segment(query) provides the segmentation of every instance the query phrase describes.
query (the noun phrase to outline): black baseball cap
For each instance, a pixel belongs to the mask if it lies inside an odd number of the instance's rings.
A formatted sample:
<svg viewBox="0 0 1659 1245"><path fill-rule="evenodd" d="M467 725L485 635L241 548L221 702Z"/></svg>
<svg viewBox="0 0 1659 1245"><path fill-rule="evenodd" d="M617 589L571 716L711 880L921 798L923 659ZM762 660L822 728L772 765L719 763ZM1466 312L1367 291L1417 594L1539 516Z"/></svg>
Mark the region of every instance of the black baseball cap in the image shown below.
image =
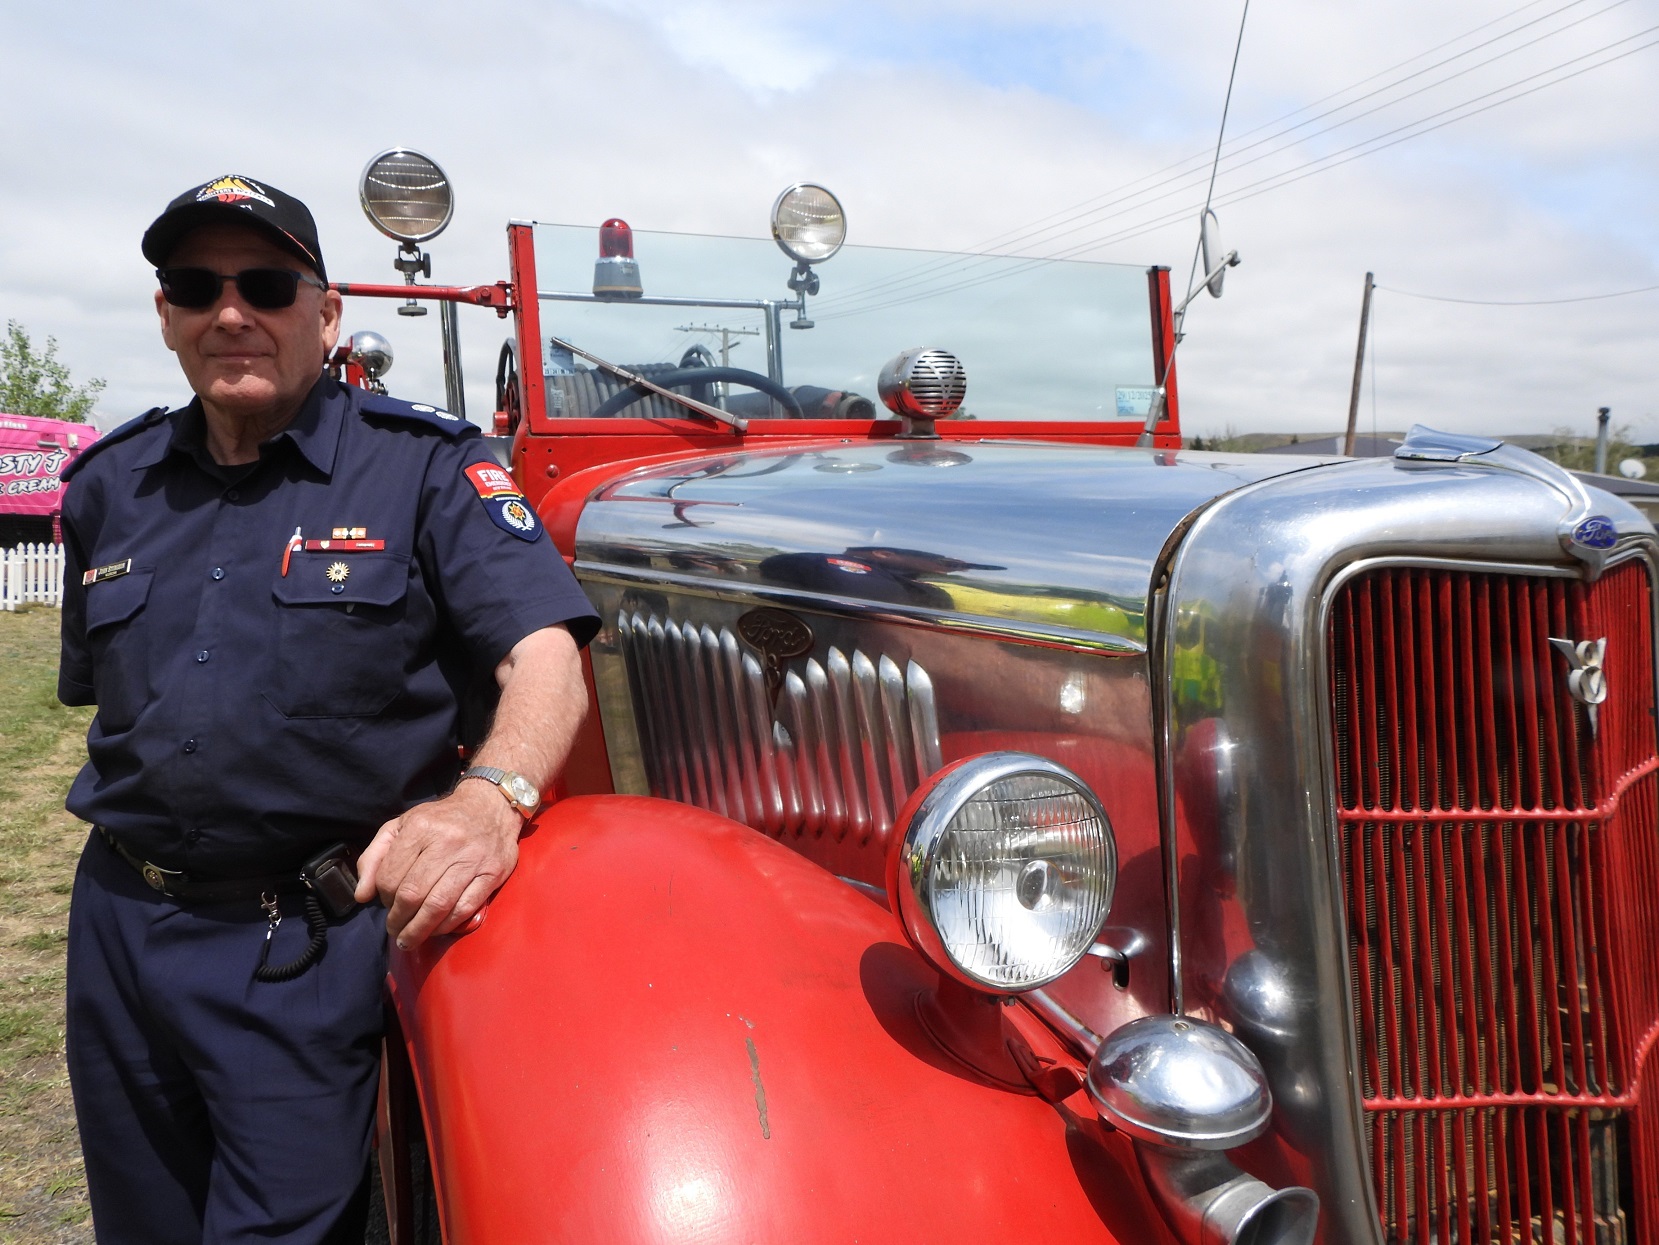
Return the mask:
<svg viewBox="0 0 1659 1245"><path fill-rule="evenodd" d="M303 202L275 188L241 175L224 175L190 189L173 199L145 232L141 245L142 255L158 268L165 266L173 249L193 228L212 222L241 224L264 232L273 242L309 265L320 280L328 280L312 215Z"/></svg>

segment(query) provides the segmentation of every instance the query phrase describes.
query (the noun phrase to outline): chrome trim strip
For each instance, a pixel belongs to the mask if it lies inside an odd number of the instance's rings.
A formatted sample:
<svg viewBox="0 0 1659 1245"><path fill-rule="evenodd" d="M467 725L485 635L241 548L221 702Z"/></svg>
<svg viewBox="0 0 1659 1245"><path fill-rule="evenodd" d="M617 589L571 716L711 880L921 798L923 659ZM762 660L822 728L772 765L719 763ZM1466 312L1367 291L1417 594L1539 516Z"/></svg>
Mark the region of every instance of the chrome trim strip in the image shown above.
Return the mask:
<svg viewBox="0 0 1659 1245"><path fill-rule="evenodd" d="M1164 678L1165 695L1161 697L1155 684L1149 696L1153 704L1153 743L1162 843L1168 931L1170 1008L1175 1015L1185 1014L1182 925L1180 905L1178 843L1174 830L1176 813L1174 776L1169 743L1170 717L1168 702L1169 677ZM1156 669L1167 672L1169 663L1167 622L1168 610L1168 576L1149 595L1148 613L1149 635L1155 659L1151 664Z"/></svg>
<svg viewBox="0 0 1659 1245"><path fill-rule="evenodd" d="M764 602L790 607L869 620L916 625L947 632L982 635L1069 650L1129 655L1145 654L1146 645L1125 637L1056 625L1040 627L1008 620L919 606L902 606L791 589L745 584L725 585L699 576L580 560L574 564L579 578L627 587L647 585L732 603Z"/></svg>
<svg viewBox="0 0 1659 1245"><path fill-rule="evenodd" d="M860 830L859 845L868 844L874 825L892 825L895 810L890 798L891 790L877 758L876 743L882 738L881 723L877 708L877 676L875 666L862 651L854 650L851 670L855 689L858 724L856 736L859 743L865 781L861 788L870 803Z"/></svg>
<svg viewBox="0 0 1659 1245"><path fill-rule="evenodd" d="M914 756L919 782L942 767L937 710L933 684L926 670L914 661L909 661L906 670L906 684L909 694L910 732L914 750Z"/></svg>

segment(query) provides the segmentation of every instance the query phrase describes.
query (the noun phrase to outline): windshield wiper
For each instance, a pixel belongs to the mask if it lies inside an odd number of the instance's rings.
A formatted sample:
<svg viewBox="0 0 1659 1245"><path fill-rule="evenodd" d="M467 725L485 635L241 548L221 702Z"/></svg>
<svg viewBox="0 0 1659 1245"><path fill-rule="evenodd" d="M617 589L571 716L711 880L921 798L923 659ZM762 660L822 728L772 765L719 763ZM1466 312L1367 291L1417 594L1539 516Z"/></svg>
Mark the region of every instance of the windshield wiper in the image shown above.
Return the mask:
<svg viewBox="0 0 1659 1245"><path fill-rule="evenodd" d="M664 397L698 414L729 426L740 433L747 430L748 420L659 385L640 375L618 365L611 363L560 338L550 337L550 343L555 347L569 351L630 384Z"/></svg>

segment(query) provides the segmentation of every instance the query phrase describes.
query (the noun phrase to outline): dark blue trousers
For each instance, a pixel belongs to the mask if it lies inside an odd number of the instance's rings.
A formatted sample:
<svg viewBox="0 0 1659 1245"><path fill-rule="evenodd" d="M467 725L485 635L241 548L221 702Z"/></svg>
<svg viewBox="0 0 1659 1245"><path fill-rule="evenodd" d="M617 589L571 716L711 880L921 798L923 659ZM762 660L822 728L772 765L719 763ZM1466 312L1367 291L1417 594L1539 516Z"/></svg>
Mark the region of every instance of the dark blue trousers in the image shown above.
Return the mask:
<svg viewBox="0 0 1659 1245"><path fill-rule="evenodd" d="M252 1241L320 1245L362 1238L367 1168L378 1079L385 958L384 910L376 904L331 927L324 957L292 982L267 984L253 981L268 922L255 899L189 907L156 893L95 833L84 850L74 887L69 926L67 1001L68 1062L99 1245L220 1245ZM284 897L284 917L269 958L274 966L296 958L308 943L301 898Z"/></svg>

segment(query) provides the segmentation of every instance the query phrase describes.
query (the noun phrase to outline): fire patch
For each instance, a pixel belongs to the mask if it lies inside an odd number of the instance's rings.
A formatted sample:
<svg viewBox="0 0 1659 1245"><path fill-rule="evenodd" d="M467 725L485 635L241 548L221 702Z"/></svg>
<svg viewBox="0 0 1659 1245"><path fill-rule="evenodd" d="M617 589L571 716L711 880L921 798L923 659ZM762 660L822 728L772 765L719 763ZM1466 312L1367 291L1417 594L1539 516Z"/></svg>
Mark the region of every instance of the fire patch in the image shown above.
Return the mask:
<svg viewBox="0 0 1659 1245"><path fill-rule="evenodd" d="M275 202L264 193L263 188L245 178L236 176L224 176L202 187L196 194L197 201L202 202L212 199L222 203L232 203L252 199L274 208Z"/></svg>
<svg viewBox="0 0 1659 1245"><path fill-rule="evenodd" d="M495 464L479 463L466 468L465 474L474 487L492 521L500 528L525 541L532 541L539 535L540 527L539 522L509 473Z"/></svg>

